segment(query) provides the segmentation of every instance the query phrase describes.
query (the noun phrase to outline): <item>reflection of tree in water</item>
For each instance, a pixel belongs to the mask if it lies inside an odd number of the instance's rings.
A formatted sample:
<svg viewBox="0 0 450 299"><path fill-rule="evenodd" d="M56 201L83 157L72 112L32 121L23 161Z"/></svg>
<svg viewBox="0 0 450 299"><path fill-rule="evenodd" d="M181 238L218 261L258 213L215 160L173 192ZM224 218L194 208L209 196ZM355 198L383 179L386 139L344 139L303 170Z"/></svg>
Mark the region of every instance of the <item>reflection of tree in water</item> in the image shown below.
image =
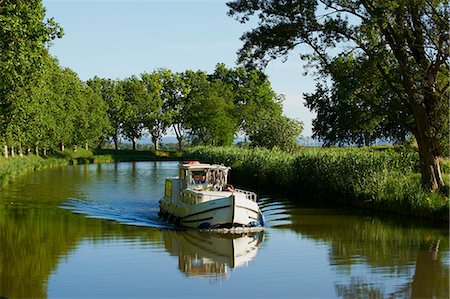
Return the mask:
<svg viewBox="0 0 450 299"><path fill-rule="evenodd" d="M104 240L109 239L113 240L118 237L125 237L130 240L134 239L138 241L161 240L160 231L146 229L132 226L116 225L107 221L94 219L89 219L79 215L75 215L68 211L62 211L55 208L45 209L11 209L5 210L0 208L1 219L0 224L0 296L5 296L9 298L42 298L46 297L47 282L50 274L55 270L61 258L67 255L76 248L77 244L83 239Z"/></svg>
<svg viewBox="0 0 450 299"><path fill-rule="evenodd" d="M449 298L449 271L448 267L442 263L439 253L440 240L435 241L426 241L422 242L418 251L415 266L415 272L411 286L411 298Z"/></svg>
<svg viewBox="0 0 450 299"><path fill-rule="evenodd" d="M448 230L444 228L438 228L422 227L413 223L403 223L396 221L346 214L338 215L334 210L318 209L311 207L303 208L291 208L291 219L292 223L289 227L307 237L330 244L330 263L338 273L350 276L351 280L349 285L337 284L336 289L340 296L351 298L374 298L383 297L384 292L381 285L375 285L365 277L353 277L352 265L365 264L371 269L383 269L378 275L410 277L410 282L398 287L391 297L435 298L449 298L449 270L438 251L434 250L438 242L441 251L448 251Z"/></svg>
<svg viewBox="0 0 450 299"><path fill-rule="evenodd" d="M397 287L396 291L386 296L381 290L382 286L378 286L373 282L366 282L363 278L357 277L351 277L349 285L336 283L336 292L339 297L348 298L383 298L387 297L392 298L448 298L449 292L448 281L449 283L449 270L440 260L438 256L438 248L440 241L435 242L423 242L418 250L415 265L415 272L411 281Z"/></svg>
<svg viewBox="0 0 450 299"><path fill-rule="evenodd" d="M366 283L363 279L352 277L349 285L336 285L336 295L343 298L354 299L362 298L366 299L367 298L373 299L378 298L385 298L384 293L376 288L373 283Z"/></svg>
<svg viewBox="0 0 450 299"><path fill-rule="evenodd" d="M47 294L47 284L49 276L56 269L60 259L75 249L80 240L87 239L97 240L114 239L118 237L125 237L130 240L144 241L161 239L160 231L130 226L116 225L107 221L95 219L89 219L58 208L62 202L75 195L74 183L86 183L86 177L75 170L71 175L67 170L51 170L40 173L38 177L32 175L20 177L24 180L28 180L28 185L23 183L11 184L5 187L0 195L0 296L5 296L9 298L45 298Z"/></svg>

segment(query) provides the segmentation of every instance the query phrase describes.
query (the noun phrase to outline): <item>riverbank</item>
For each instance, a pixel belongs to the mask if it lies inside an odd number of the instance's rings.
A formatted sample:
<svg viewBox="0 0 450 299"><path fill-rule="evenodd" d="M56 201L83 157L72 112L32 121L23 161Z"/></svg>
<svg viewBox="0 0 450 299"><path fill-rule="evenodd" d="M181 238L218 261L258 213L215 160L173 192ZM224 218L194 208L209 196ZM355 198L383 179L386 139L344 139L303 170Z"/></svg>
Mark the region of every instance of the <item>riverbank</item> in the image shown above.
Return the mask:
<svg viewBox="0 0 450 299"><path fill-rule="evenodd" d="M79 164L103 163L120 162L147 161L153 161L180 160L184 153L177 151L143 151L121 150L118 151L105 149L97 149L91 150L79 149L75 151L71 150L49 152L46 157L32 155L20 157L17 155L8 158L0 157L0 185L5 183L15 176L28 172L46 168Z"/></svg>
<svg viewBox="0 0 450 299"><path fill-rule="evenodd" d="M313 199L331 201L346 205L360 208L394 213L446 222L449 222L449 205L448 196L436 193L424 192L420 187L420 178L417 153L406 150L397 151L392 148L304 148L295 153L289 153L273 150L239 148L235 147L222 148L218 147L198 147L189 150L185 153L185 158L224 164L232 167L231 179L235 183L250 188L275 192L284 192ZM442 170L447 184L449 180L449 160L445 159L442 164Z"/></svg>
<svg viewBox="0 0 450 299"><path fill-rule="evenodd" d="M267 192L287 193L318 200L332 201L341 204L366 209L389 212L439 221L449 223L449 204L448 197L441 194L426 192L420 189L420 175L418 171L418 155L412 151L397 151L392 148L304 148L295 153L290 153L274 150L252 149L233 147L194 147L183 152L175 151L87 150L82 149L51 153L45 158L33 156L0 158L0 184L4 184L10 179L19 174L44 168L76 164L145 161L157 161L191 159L223 164L232 167L231 179L234 184ZM447 184L450 177L450 163L448 158L442 161L442 170Z"/></svg>

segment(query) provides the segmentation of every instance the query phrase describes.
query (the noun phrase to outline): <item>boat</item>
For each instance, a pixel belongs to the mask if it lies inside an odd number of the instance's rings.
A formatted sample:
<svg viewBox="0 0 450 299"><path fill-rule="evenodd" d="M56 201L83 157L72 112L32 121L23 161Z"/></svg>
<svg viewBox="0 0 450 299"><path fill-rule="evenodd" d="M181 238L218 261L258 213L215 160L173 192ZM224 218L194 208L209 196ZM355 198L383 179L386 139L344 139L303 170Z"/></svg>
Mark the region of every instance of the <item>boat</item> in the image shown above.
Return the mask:
<svg viewBox="0 0 450 299"><path fill-rule="evenodd" d="M253 192L236 188L228 184L228 175L231 168L223 165L201 163L197 161L186 161L179 164L179 177L167 178L165 182L165 193L163 198L159 201L160 207L159 216L164 219L180 227L204 229L216 229L221 228L225 229L244 228L262 228L264 225L264 217L257 203L257 195Z"/></svg>

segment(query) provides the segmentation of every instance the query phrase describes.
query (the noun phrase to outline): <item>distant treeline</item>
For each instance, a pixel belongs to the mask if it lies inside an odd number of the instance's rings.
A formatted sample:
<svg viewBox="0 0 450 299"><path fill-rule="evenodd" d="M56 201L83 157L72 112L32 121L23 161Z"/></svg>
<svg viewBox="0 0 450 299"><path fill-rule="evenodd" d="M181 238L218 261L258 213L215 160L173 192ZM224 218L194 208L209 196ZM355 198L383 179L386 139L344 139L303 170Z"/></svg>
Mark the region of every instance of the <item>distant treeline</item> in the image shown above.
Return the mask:
<svg viewBox="0 0 450 299"><path fill-rule="evenodd" d="M256 70L248 70L242 67L228 68L222 64L218 64L213 74L208 74L202 71L187 71L180 73L175 73L167 69L159 69L120 80L105 79L96 77L84 82L70 69L60 67L56 59L46 56L39 75L22 88L17 88L11 95L13 99L2 113L2 126L0 137L6 153L7 146L13 154L15 149L21 154L24 149L38 153L40 148L45 152L48 148L58 148L63 151L67 146L100 147L112 141L117 149L121 136L130 141L135 150L137 140L146 134L150 135L155 149L158 149L161 138L170 128L175 133L180 150L188 139L191 144L230 145L233 141L237 132L244 132L257 146L263 143L270 146L271 133L275 125L286 127L280 129L280 134L292 131L292 139L286 138L279 144L274 144L282 147L283 143L295 144L295 138L301 133L301 124L282 116L282 97L274 92L267 77L261 72Z"/></svg>
<svg viewBox="0 0 450 299"><path fill-rule="evenodd" d="M293 145L302 128L300 123L282 116L282 97L274 92L266 75L255 69L248 69L241 67L229 68L219 63L212 75L201 71L193 71L189 70L179 73L163 68L121 80L104 79L96 77L87 81L88 86L100 96L107 108L108 127L103 136L103 140L112 139L117 149L120 135L131 141L135 150L137 140L146 133L150 135L156 151L163 135L170 129L175 134L180 150L186 141L193 144L230 145L238 132L244 133L256 145L287 147ZM268 141L276 130L276 126L280 127L280 134L283 138L274 139L276 143Z"/></svg>

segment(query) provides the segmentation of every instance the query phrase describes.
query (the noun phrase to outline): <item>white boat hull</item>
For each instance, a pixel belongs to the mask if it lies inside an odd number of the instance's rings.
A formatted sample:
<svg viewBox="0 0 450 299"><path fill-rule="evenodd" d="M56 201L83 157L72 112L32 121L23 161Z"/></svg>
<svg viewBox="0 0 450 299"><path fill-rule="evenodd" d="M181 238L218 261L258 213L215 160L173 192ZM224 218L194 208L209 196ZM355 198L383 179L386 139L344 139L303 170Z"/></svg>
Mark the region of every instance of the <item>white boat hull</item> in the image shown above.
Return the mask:
<svg viewBox="0 0 450 299"><path fill-rule="evenodd" d="M176 224L184 227L206 229L211 228L234 227L251 227L264 226L262 214L256 202L246 198L245 194L236 193L229 196L210 200L204 202L192 204L180 201L174 201L170 198L165 197L160 200L160 215Z"/></svg>

